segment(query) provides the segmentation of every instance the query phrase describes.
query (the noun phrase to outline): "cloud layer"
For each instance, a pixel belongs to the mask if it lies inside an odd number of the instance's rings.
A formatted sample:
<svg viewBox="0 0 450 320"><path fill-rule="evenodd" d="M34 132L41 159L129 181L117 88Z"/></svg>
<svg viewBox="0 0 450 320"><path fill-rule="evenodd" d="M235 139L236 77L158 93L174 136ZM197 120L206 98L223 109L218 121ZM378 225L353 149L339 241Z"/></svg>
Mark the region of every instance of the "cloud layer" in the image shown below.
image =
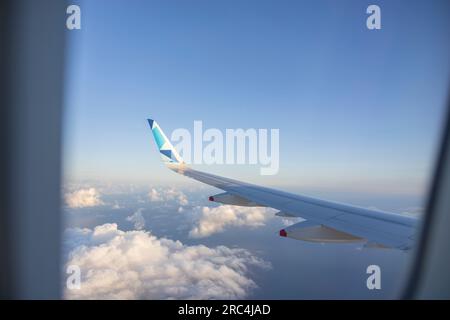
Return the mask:
<svg viewBox="0 0 450 320"><path fill-rule="evenodd" d="M248 276L250 266L268 268L269 264L251 254L248 250L240 249L233 249L223 246L211 248L202 245L188 246L176 241L163 238L159 239L145 231L131 231L125 232L118 229L116 224L103 224L92 229L67 229L65 236L65 247L67 254L67 265L78 265L81 270L81 289L65 290L66 298L73 299L236 299L245 298L256 285Z"/></svg>
<svg viewBox="0 0 450 320"><path fill-rule="evenodd" d="M191 237L198 238L205 237L220 232L224 231L225 228L231 226L245 226L253 228L265 225L265 222L273 216L274 210L272 209L261 207L248 207L225 205L212 208L208 207L204 207L197 209L200 211L198 219L195 225L189 234Z"/></svg>
<svg viewBox="0 0 450 320"><path fill-rule="evenodd" d="M95 206L104 205L104 203L101 199L100 193L94 188L88 188L84 189L80 189L72 192L70 192L65 195L65 200L68 207L73 208L77 208L90 207Z"/></svg>

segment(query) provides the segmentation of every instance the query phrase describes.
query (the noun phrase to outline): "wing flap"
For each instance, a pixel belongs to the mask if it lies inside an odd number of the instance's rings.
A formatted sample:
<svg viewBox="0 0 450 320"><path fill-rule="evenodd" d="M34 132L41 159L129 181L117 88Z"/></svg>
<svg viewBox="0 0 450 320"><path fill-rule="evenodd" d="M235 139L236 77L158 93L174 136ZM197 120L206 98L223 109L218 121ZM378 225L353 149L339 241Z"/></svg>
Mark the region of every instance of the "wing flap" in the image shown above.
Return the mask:
<svg viewBox="0 0 450 320"><path fill-rule="evenodd" d="M235 195L228 192L223 193L212 196L210 196L209 199L211 201L229 205L243 206L256 207L262 206L258 204L253 201L249 201L249 200L240 196Z"/></svg>
<svg viewBox="0 0 450 320"><path fill-rule="evenodd" d="M310 221L304 221L299 223L298 223L281 230L280 233L281 236L309 242L332 243L345 243L364 242L367 240L365 238L357 237L351 234L347 233Z"/></svg>

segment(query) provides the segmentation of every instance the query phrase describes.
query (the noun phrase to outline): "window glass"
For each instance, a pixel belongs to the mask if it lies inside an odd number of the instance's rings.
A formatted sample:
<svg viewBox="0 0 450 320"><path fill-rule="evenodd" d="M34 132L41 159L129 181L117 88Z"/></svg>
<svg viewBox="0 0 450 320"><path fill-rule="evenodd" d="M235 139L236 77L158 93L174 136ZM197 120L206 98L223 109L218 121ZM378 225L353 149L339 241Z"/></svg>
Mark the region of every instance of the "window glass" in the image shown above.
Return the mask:
<svg viewBox="0 0 450 320"><path fill-rule="evenodd" d="M72 277L64 287L65 298L184 299L226 299L397 298L408 270L412 252L358 243L328 244L287 239L278 232L301 219L276 216L271 208L225 205L207 199L223 191L172 172L163 165L147 119L154 119L190 165L198 170L283 191L418 218L422 216L439 143L447 95L450 64L449 1L377 1L376 7L360 1L96 1L75 1L67 15L68 54L64 144L64 268ZM227 140L229 130L244 129L246 145L241 149ZM372 276L381 273L380 287ZM164 150L162 135L159 147Z"/></svg>

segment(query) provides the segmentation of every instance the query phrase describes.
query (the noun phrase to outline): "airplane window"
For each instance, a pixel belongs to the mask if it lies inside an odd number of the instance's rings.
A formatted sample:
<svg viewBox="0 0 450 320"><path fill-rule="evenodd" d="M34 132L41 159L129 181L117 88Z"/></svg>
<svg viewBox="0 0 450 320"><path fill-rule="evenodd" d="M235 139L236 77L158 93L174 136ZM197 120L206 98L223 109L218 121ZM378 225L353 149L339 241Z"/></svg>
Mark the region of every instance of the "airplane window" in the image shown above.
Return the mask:
<svg viewBox="0 0 450 320"><path fill-rule="evenodd" d="M450 69L450 10L448 1L344 1L180 1L84 1L72 1L66 12L67 59L63 149L64 173L62 196L64 200L63 266L65 299L397 299L406 282L433 173L444 119Z"/></svg>

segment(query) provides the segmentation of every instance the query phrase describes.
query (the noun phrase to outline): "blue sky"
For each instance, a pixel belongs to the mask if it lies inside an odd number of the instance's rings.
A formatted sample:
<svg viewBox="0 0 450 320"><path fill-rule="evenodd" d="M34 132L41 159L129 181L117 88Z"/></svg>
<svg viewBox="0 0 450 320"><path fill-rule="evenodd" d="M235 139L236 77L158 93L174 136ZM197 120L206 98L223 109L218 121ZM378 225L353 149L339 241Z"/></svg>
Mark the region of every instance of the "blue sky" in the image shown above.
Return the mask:
<svg viewBox="0 0 450 320"><path fill-rule="evenodd" d="M423 195L434 159L443 114L449 75L450 44L448 38L448 1L160 1L78 1L82 12L82 30L68 31L69 38L65 130L65 174L68 179L90 179L180 185L187 181L166 170L161 163L145 119L149 117L156 119L167 133L177 128L192 129L194 120L202 120L205 128L280 128L280 172L274 176L260 176L258 166L208 166L200 169L262 184L297 190L341 192L363 192L371 194ZM366 7L373 3L379 4L382 12L382 30L370 32L366 27Z"/></svg>

